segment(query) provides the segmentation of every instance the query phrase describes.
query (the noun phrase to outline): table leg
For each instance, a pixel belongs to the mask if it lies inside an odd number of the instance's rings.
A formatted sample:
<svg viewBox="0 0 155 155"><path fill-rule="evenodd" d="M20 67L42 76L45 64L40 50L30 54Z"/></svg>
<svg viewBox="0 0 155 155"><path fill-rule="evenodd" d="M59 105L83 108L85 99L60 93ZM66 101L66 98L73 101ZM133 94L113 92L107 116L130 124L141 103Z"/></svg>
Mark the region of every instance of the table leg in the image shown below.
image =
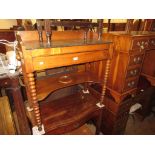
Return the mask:
<svg viewBox="0 0 155 155"><path fill-rule="evenodd" d="M28 119L27 118L25 109L22 96L19 84L18 77L15 77L11 79L12 85L12 93L14 102L15 110L17 115L17 119L19 124L20 133L19 134L23 135L27 135L31 134L30 128L28 123Z"/></svg>

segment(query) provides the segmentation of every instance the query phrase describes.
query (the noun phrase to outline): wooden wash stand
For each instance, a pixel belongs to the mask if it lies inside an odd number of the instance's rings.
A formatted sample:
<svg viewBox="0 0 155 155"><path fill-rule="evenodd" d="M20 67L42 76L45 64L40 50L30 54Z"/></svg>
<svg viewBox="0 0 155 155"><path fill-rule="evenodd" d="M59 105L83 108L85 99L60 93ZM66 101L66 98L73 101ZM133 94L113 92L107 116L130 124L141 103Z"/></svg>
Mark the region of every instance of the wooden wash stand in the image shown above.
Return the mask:
<svg viewBox="0 0 155 155"><path fill-rule="evenodd" d="M104 105L104 98L110 63L110 59L112 58L112 46L111 42L98 39L98 33L88 32L87 35L87 39L84 39L85 35L85 31L75 31L53 32L51 41L49 38L48 31L44 31L40 33L40 42L37 31L19 31L16 35L20 43L22 51L20 54L21 59L24 78L25 83L27 92L29 109L31 109L35 119L32 124L38 127L38 131L42 131L44 126L45 134L63 134L71 131L81 126L85 123L91 118L95 118L96 122L96 134L99 134L100 130L100 125L102 116L102 112ZM63 88L72 86L74 85L81 85L82 89L78 93L44 104L41 103L53 92ZM76 65L77 70L67 74L62 75L57 75L53 77L47 76L40 79L35 77L35 72L53 68L68 66ZM89 90L89 85L92 83L98 83L103 86L102 88L102 92L99 98L91 94Z"/></svg>

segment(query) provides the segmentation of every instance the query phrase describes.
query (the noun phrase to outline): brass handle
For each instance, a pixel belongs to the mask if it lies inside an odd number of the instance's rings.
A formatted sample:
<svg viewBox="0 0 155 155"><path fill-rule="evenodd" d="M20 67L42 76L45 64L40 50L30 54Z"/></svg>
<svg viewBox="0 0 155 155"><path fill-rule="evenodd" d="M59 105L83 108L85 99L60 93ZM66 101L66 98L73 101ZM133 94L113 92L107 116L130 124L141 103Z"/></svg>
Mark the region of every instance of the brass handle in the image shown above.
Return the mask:
<svg viewBox="0 0 155 155"><path fill-rule="evenodd" d="M132 60L136 63L137 62L137 58L136 57Z"/></svg>
<svg viewBox="0 0 155 155"><path fill-rule="evenodd" d="M136 68L134 71L135 76L136 75L138 71L137 70Z"/></svg>
<svg viewBox="0 0 155 155"><path fill-rule="evenodd" d="M145 44L146 45L148 46L148 41L146 41Z"/></svg>
<svg viewBox="0 0 155 155"><path fill-rule="evenodd" d="M133 81L131 83L133 87L135 84L135 82Z"/></svg>
<svg viewBox="0 0 155 155"><path fill-rule="evenodd" d="M151 42L152 45L155 45L155 43L153 39Z"/></svg>
<svg viewBox="0 0 155 155"><path fill-rule="evenodd" d="M128 87L133 87L135 84L135 82L133 81L128 83Z"/></svg>
<svg viewBox="0 0 155 155"><path fill-rule="evenodd" d="M139 43L141 42L137 42L137 46L139 46L142 51L145 47L144 46L144 44L148 44L148 42L141 41L143 42Z"/></svg>
<svg viewBox="0 0 155 155"><path fill-rule="evenodd" d="M140 56L139 58L138 56L137 61L140 62L141 60Z"/></svg>
<svg viewBox="0 0 155 155"><path fill-rule="evenodd" d="M130 72L131 75L134 75L134 73L132 69Z"/></svg>
<svg viewBox="0 0 155 155"><path fill-rule="evenodd" d="M137 74L137 70L135 69L136 70L131 70L130 73L132 75L136 75Z"/></svg>
<svg viewBox="0 0 155 155"><path fill-rule="evenodd" d="M137 46L140 46L140 42L137 42Z"/></svg>
<svg viewBox="0 0 155 155"><path fill-rule="evenodd" d="M142 45L139 47L142 49L144 49L144 46Z"/></svg>

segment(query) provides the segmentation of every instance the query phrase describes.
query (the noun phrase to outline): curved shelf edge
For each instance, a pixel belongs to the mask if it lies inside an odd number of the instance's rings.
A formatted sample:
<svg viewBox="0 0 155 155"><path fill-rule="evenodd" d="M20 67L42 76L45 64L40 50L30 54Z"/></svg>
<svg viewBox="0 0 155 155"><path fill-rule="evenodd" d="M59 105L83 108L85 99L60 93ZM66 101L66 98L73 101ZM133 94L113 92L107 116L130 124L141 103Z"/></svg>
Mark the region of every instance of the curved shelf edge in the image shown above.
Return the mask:
<svg viewBox="0 0 155 155"><path fill-rule="evenodd" d="M37 95L38 101L41 101L45 99L50 93L59 89L75 85L87 82L94 83L102 83L103 80L98 77L92 73L90 72L77 72L73 73L60 75L53 77L47 77L40 79L39 78L36 82ZM63 76L67 76L69 79L67 83L67 80L63 80L66 82L62 82L61 80Z"/></svg>

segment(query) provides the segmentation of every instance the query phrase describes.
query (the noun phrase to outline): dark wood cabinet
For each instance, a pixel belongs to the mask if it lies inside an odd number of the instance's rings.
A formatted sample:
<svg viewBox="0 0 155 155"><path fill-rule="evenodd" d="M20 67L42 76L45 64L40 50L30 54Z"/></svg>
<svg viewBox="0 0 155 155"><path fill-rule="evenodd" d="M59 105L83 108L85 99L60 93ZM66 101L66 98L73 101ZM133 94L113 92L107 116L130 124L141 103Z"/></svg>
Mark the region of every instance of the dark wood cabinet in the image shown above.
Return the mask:
<svg viewBox="0 0 155 155"><path fill-rule="evenodd" d="M0 30L0 38L4 40L4 39L8 41L10 41L10 42L15 40L15 36L14 31L10 30ZM0 45L0 53L6 53L6 50L5 45L1 44Z"/></svg>
<svg viewBox="0 0 155 155"><path fill-rule="evenodd" d="M108 80L106 96L105 103L105 112L103 112L102 128L103 134L122 134L124 133L129 114L129 110L132 105L139 100L135 100L139 91L138 91L137 87L139 80L141 74L150 81L153 86L154 72L154 54L155 56L154 47L154 33L148 32L132 32L128 33L124 32L111 32L103 34L103 39L112 41L114 44L114 52L113 57L111 63L110 71ZM143 110L147 109L150 99L146 99L144 96L143 101L145 101L145 105L143 105ZM100 91L101 88L97 87L96 90Z"/></svg>

